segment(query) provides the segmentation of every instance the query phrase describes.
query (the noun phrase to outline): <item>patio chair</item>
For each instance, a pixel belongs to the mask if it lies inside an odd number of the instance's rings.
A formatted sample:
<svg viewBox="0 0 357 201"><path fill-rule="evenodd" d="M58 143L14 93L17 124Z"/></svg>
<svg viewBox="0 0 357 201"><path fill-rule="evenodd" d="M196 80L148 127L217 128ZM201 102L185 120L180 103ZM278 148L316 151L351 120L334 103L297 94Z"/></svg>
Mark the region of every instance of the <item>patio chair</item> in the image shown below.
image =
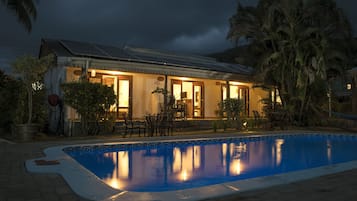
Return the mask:
<svg viewBox="0 0 357 201"><path fill-rule="evenodd" d="M147 129L146 127L146 129L148 134L147 135L152 137L156 133L157 135L157 116L155 115L147 115L145 116L146 122Z"/></svg>
<svg viewBox="0 0 357 201"><path fill-rule="evenodd" d="M115 122L115 124L113 130L114 133L122 135L124 137L126 137L126 127L124 122Z"/></svg>
<svg viewBox="0 0 357 201"><path fill-rule="evenodd" d="M175 105L174 109L175 113L175 117L177 118L186 119L186 104L184 103L179 103L179 102Z"/></svg>
<svg viewBox="0 0 357 201"><path fill-rule="evenodd" d="M255 127L259 128L262 122L262 119L258 111L254 110L253 109L254 121L254 127Z"/></svg>
<svg viewBox="0 0 357 201"><path fill-rule="evenodd" d="M124 122L125 131L125 135L130 134L131 137L134 131L138 131L139 136L141 136L141 132L143 129L143 133L145 137L146 131L146 127L145 122L135 121L134 122L131 118L130 120L126 114L123 114Z"/></svg>
<svg viewBox="0 0 357 201"><path fill-rule="evenodd" d="M168 112L170 113L163 114L159 114L158 119L158 129L159 133L161 136L173 134L174 120L174 113L172 112Z"/></svg>

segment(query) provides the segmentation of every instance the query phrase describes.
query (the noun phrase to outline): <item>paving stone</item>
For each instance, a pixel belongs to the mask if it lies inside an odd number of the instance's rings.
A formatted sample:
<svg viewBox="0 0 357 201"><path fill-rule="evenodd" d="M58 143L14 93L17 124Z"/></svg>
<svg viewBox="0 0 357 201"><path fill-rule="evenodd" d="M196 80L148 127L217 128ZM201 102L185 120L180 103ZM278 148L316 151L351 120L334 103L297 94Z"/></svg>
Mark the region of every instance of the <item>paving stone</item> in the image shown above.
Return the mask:
<svg viewBox="0 0 357 201"><path fill-rule="evenodd" d="M65 186L61 187L59 187L55 189L55 192L58 194L67 194L72 193L72 190Z"/></svg>
<svg viewBox="0 0 357 201"><path fill-rule="evenodd" d="M6 201L24 201L27 199L23 197L10 197L6 199L8 200ZM22 195L17 195L20 196Z"/></svg>
<svg viewBox="0 0 357 201"><path fill-rule="evenodd" d="M50 193L51 194L42 194L42 196L43 200L52 201L59 201L60 199L58 195Z"/></svg>
<svg viewBox="0 0 357 201"><path fill-rule="evenodd" d="M78 201L82 200L78 197L72 194L67 194L60 196L60 200L63 201Z"/></svg>

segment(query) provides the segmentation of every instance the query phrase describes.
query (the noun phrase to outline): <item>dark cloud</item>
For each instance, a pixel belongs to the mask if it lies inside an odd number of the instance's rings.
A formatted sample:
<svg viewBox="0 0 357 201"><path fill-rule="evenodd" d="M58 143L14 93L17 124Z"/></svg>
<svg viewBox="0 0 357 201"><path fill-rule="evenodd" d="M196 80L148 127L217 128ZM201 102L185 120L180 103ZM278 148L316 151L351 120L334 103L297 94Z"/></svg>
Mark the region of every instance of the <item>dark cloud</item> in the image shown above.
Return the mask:
<svg viewBox="0 0 357 201"><path fill-rule="evenodd" d="M161 47L165 47L177 38L184 37L196 37L201 34L206 34L212 30L227 29L228 25L228 19L234 12L235 0L231 0L222 2L218 1L196 0L173 1L161 0L148 1L130 0L111 0L99 5L93 1L78 0L73 3L68 3L68 1L42 2L39 7L40 13L33 34L42 34L48 37L64 37L70 39L80 39L108 44L108 43L116 45L125 44L132 44L138 46ZM221 40L225 40L225 32Z"/></svg>
<svg viewBox="0 0 357 201"><path fill-rule="evenodd" d="M151 48L205 54L223 50L233 45L225 39L229 26L228 19L236 12L237 0L179 0L108 0L104 1L72 0L55 0L47 1L41 0L38 5L38 17L34 23L32 32L28 34L13 14L0 5L0 21L2 27L0 33L0 66L6 66L8 61L24 53L37 55L41 37L75 40L98 43L117 46L128 45ZM357 19L357 16L353 9L357 1L343 0L338 0L338 5L345 9L350 19ZM258 0L239 0L244 5L254 5ZM352 24L357 27L356 20Z"/></svg>

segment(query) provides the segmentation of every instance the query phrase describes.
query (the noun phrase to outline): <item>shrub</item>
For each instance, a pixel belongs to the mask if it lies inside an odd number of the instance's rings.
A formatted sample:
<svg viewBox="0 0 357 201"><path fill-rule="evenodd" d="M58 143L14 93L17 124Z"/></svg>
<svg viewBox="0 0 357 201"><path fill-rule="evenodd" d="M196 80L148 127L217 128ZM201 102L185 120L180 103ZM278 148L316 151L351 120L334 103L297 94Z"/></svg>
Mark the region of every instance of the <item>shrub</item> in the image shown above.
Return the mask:
<svg viewBox="0 0 357 201"><path fill-rule="evenodd" d="M1 116L0 121L0 127L4 129L4 131L9 132L10 132L11 126L14 123L17 109L16 104L19 100L20 95L21 91L21 82L10 76L5 74L4 72L0 70L0 112Z"/></svg>
<svg viewBox="0 0 357 201"><path fill-rule="evenodd" d="M237 129L241 129L241 118L244 104L242 100L234 98L230 98L222 101L218 105L219 110L217 111L218 115L222 118L225 117L227 118L227 122L225 122L224 127L225 129L227 125L228 126L234 126L234 124Z"/></svg>
<svg viewBox="0 0 357 201"><path fill-rule="evenodd" d="M64 95L64 103L75 109L81 118L82 134L98 134L99 130L99 121L106 120L110 120L109 111L109 107L115 103L115 96L114 92L112 88L98 83L92 83L85 81L83 82L75 82L62 84L62 87Z"/></svg>

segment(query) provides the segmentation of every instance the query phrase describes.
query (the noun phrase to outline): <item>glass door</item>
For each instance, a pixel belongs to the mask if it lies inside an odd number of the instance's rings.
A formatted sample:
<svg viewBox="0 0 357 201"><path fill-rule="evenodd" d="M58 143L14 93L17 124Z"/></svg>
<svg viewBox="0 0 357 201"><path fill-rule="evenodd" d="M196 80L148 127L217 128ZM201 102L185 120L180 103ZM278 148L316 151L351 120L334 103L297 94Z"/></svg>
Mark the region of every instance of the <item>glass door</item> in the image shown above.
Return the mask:
<svg viewBox="0 0 357 201"><path fill-rule="evenodd" d="M131 116L130 102L131 100L130 79L123 77L119 77L119 84L118 106L118 112L119 118L122 118L124 114L129 115L130 118Z"/></svg>
<svg viewBox="0 0 357 201"><path fill-rule="evenodd" d="M198 117L203 117L204 112L203 108L203 82L182 81L178 80L173 80L172 83L172 95L175 97L176 103L179 107L180 106L184 105L184 116L190 118Z"/></svg>
<svg viewBox="0 0 357 201"><path fill-rule="evenodd" d="M118 94L117 80L117 76L103 75L102 78L102 84L113 88L114 92L117 98ZM117 104L112 104L110 108L110 112L117 112ZM117 103L117 100L116 101Z"/></svg>
<svg viewBox="0 0 357 201"><path fill-rule="evenodd" d="M124 114L129 116L130 118L131 116L131 92L132 94L131 77L129 76L119 76L107 75L103 75L102 78L102 84L108 86L112 87L116 96L116 103L111 106L110 108L110 112L116 113L116 118L120 119L123 118Z"/></svg>
<svg viewBox="0 0 357 201"><path fill-rule="evenodd" d="M203 83L199 82L194 82L193 85L193 116L196 117L203 117L203 97Z"/></svg>

